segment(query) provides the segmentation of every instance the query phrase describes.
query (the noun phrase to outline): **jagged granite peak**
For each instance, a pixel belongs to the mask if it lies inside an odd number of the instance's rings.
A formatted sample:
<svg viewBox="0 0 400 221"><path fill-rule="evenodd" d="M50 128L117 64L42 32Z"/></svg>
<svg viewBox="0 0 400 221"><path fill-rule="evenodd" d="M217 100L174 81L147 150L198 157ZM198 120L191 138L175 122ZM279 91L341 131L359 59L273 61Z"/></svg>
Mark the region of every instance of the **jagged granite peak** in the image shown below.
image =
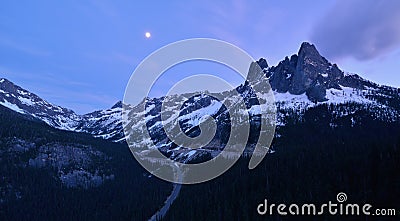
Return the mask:
<svg viewBox="0 0 400 221"><path fill-rule="evenodd" d="M321 56L314 45L313 45L306 42L302 44L298 53L298 58L295 72L293 78L290 93L295 94L301 94L311 89L311 90L315 91L315 87L322 91L325 87L325 89L334 87L338 87L336 81L343 77L343 72L338 69L336 65L332 65L328 60ZM318 100L322 100L319 97Z"/></svg>
<svg viewBox="0 0 400 221"><path fill-rule="evenodd" d="M264 73L265 73L261 66L260 66L258 61L251 63L249 68L247 77L246 81L247 81L253 84L264 80Z"/></svg>
<svg viewBox="0 0 400 221"><path fill-rule="evenodd" d="M315 46L308 43L303 43L300 48L298 55L297 63L295 71L292 80L292 87L288 89L291 94L303 94L308 89L316 83L318 75L326 66L328 62L319 53L316 49Z"/></svg>
<svg viewBox="0 0 400 221"><path fill-rule="evenodd" d="M264 70L268 68L268 64L266 60L267 59L261 58L257 61L257 63L260 67L263 71Z"/></svg>
<svg viewBox="0 0 400 221"><path fill-rule="evenodd" d="M308 42L303 42L300 47L300 48L298 52L298 56L306 55L311 56L313 56L317 58L321 57L321 56L315 46L315 45L312 44Z"/></svg>
<svg viewBox="0 0 400 221"><path fill-rule="evenodd" d="M294 74L296 70L295 68L297 64L297 55L293 55L290 59L287 57L282 61L276 67L272 67L270 71L267 73L267 77L269 77L271 86L274 89L279 93L286 93L291 87L292 79Z"/></svg>
<svg viewBox="0 0 400 221"><path fill-rule="evenodd" d="M307 97L314 102L319 102L326 101L326 89L333 88L340 89L339 84L345 74L338 68L336 64L331 64L327 59L320 55L320 54L314 45L307 42L303 42L300 48L297 55L292 55L289 60L288 56L276 66L269 68L266 74L269 79L272 88L279 93L284 93L288 92L291 94L298 95L306 93Z"/></svg>

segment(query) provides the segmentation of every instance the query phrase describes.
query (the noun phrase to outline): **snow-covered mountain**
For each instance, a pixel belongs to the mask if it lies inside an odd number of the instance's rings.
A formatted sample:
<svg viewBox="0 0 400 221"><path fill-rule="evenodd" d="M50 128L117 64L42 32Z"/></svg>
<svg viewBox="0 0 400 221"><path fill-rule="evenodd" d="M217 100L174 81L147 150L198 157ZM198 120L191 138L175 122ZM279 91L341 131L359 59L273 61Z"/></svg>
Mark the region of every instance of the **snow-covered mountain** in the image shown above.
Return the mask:
<svg viewBox="0 0 400 221"><path fill-rule="evenodd" d="M295 118L301 121L303 115L310 109L323 105L328 105L333 114L330 125L335 126L335 119L357 114L361 110L367 112L369 117L384 121L399 121L400 105L400 89L386 86L382 86L364 79L357 74L345 73L335 64L331 64L328 60L321 56L314 45L303 42L298 53L289 58L287 57L276 66L268 66L267 61L261 58L257 63L250 64L249 75L256 84L265 81L269 81L275 98L277 110L277 128L287 125L289 119ZM47 102L36 95L15 85L6 79L0 79L0 104L21 113L29 115L41 120L54 127L61 129L89 133L95 136L114 141L124 141L124 136L121 118L124 104L119 102L109 109L97 111L83 115L78 115L71 110L54 105ZM168 103L173 107L191 94L184 94L158 98L145 98L146 111L141 111L134 107L129 108L130 132L140 136L145 128L149 131L152 140L142 139L136 146L144 146L153 143L167 154L171 155L175 158L184 160L189 157L194 156L194 152L177 146L166 137L161 121L161 103ZM167 122L177 119L183 131L189 136L195 137L199 132L199 126L200 118L205 115L213 116L217 123L217 134L207 148L214 154L223 147L229 134L229 117L225 108L222 103L211 96L200 94L187 100L179 113L170 113ZM252 129L256 130L259 125L260 103L256 98L266 99L265 94L256 94L247 81L235 89L245 101L250 117ZM230 103L235 103L239 97L228 97ZM258 134L250 137L250 144L256 141ZM258 66L263 70L257 71Z"/></svg>
<svg viewBox="0 0 400 221"><path fill-rule="evenodd" d="M299 119L307 109L322 105L326 105L341 106L340 110L336 111L339 116L346 116L350 112L342 107L351 104L356 104L361 109L365 109L370 113L372 117L385 121L399 121L400 106L400 89L387 86L380 85L362 78L358 75L353 73L346 73L339 69L337 65L331 63L325 58L321 56L314 45L305 42L301 46L298 54L292 55L289 60L288 56L276 66L269 67L265 59L261 59L257 62L263 69L268 78L273 89L278 110L278 125L284 125L286 121L285 118L287 114L281 114L294 111Z"/></svg>
<svg viewBox="0 0 400 221"><path fill-rule="evenodd" d="M100 137L105 139L109 139L115 141L122 141L124 137L122 131L121 117L122 107L122 103L123 102L119 101L109 109L96 111L83 115L82 115L79 123L75 129L75 131L82 132L90 133L96 137Z"/></svg>
<svg viewBox="0 0 400 221"><path fill-rule="evenodd" d="M19 113L26 114L43 121L53 127L64 130L90 133L97 137L101 137L107 139L121 139L114 131L121 131L122 128L120 122L122 106L120 101L114 105L114 106L107 110L103 110L97 111L83 115L77 115L74 111L50 103L31 92L26 90L4 78L0 78L0 104Z"/></svg>
<svg viewBox="0 0 400 221"><path fill-rule="evenodd" d="M0 78L0 104L22 114L27 114L39 119L56 128L68 130L74 130L77 126L80 120L81 120L81 116L77 115L74 111L50 103L44 100L35 94L22 88L3 78Z"/></svg>

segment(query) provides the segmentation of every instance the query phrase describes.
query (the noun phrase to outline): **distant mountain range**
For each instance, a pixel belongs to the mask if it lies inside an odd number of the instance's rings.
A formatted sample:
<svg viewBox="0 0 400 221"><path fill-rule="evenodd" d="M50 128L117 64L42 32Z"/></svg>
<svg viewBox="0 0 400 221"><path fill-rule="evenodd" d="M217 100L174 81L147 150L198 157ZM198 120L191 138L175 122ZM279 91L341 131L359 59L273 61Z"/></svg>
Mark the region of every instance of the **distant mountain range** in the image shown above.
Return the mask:
<svg viewBox="0 0 400 221"><path fill-rule="evenodd" d="M387 203L389 209L398 204L400 179L398 173L400 135L400 89L377 84L362 78L358 75L344 72L321 56L314 45L303 42L298 53L284 59L275 66L269 66L266 60L262 58L249 65L249 78L235 89L239 95L227 97L221 102L215 98L228 92L216 93L212 96L201 93L194 96L190 94L173 95L166 97L143 99L146 110L118 102L110 108L80 115L69 109L52 104L4 78L0 79L0 220L38 220L47 219L106 220L117 217L124 220L147 220L158 210L170 192L171 185L151 176L133 159L125 140L122 117L123 112L131 119L125 124L126 132L135 137L135 142L129 144L130 148L148 148L154 145L165 155L177 161L192 163L216 156L224 147L230 134L230 116L222 102L235 103L239 99L243 99L247 109L239 113L250 116L250 134L245 151L245 156L254 152L254 144L258 141L263 101L268 98L266 94L255 92L250 85L256 85L269 80L276 102L276 130L269 154L256 169L249 172L245 157L241 159L226 173L217 179L190 187L185 186L167 214L166 220L210 220L233 219L256 220L260 218L256 213L257 204L267 196L279 202L324 202L333 198L340 190L351 194L352 202L362 202L370 200ZM216 120L217 131L211 142L205 147L195 150L176 145L165 134L166 129L161 120L161 105L167 103L166 122L177 122L185 135L195 137L200 133L199 124L203 116L210 115ZM184 101L179 112L170 111ZM142 135L148 132L151 140Z"/></svg>
<svg viewBox="0 0 400 221"><path fill-rule="evenodd" d="M320 55L315 46L306 42L301 45L298 53L284 59L276 66L268 66L267 61L262 58L256 62L262 69L262 76L257 76L257 81L268 80L273 90L277 107L277 122L278 128L286 125L289 118L293 118L293 113L298 120L309 109L321 105L331 105L339 107L335 112L335 118L344 117L354 112L349 110L348 104L356 104L359 109L364 109L373 117L385 121L398 121L400 108L400 89L387 86L382 86L362 78L356 74L346 73ZM17 112L28 115L43 121L53 127L65 130L88 133L94 136L118 142L124 141L124 135L121 118L122 108L122 102L117 103L109 109L96 111L88 114L80 115L69 109L52 104L44 100L33 93L22 88L1 77L0 82L0 104ZM182 100L185 96L175 96L156 98L146 98L146 112L136 112L134 107L130 108L131 126L131 131L139 135L144 131L136 131L145 124L154 140L144 140L137 146L144 146L151 143L155 143L167 153L174 148L173 156L185 159L189 156L194 156L190 150L178 150L184 147L177 147L167 138L162 127L160 111L162 102L172 104L176 101ZM198 95L186 101L184 106L180 113L173 114L169 120L178 117L184 132L194 136L199 133L198 123L200 118L206 114L214 117L217 121L218 133L213 141L212 147L223 146L224 138L228 134L227 113L221 103L209 96L203 95ZM235 89L244 97L254 127L260 107L247 81ZM255 63L250 65L249 76L254 69ZM332 119L331 126L335 125L335 119ZM230 98L234 103L235 98Z"/></svg>

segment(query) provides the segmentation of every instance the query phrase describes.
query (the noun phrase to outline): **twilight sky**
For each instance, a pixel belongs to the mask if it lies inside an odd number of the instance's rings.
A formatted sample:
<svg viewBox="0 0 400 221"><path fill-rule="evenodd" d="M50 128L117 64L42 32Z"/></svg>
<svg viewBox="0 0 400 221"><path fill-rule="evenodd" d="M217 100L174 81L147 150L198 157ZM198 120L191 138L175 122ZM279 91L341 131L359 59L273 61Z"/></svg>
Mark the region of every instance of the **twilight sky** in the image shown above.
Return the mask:
<svg viewBox="0 0 400 221"><path fill-rule="evenodd" d="M207 1L143 1L139 4L134 1L104 1L100 0L64 1L15 1L7 0L0 3L0 77L4 77L53 103L70 108L81 114L110 107L116 102L122 99L126 84L135 67L150 53L167 44L188 38L203 37L214 38L230 42L238 46L255 58L265 57L270 65L275 65L282 59L295 53L303 41L314 43L322 55L345 71L358 73L363 77L381 84L400 87L400 76L398 72L400 65L400 1L393 0L305 1L265 1L259 0ZM169 87L182 76L171 71L169 77L160 82L161 89ZM144 36L147 31L151 33L149 40ZM234 76L230 82L238 83ZM188 70L190 66L175 71ZM221 75L229 78L229 72ZM212 70L221 71L211 65Z"/></svg>

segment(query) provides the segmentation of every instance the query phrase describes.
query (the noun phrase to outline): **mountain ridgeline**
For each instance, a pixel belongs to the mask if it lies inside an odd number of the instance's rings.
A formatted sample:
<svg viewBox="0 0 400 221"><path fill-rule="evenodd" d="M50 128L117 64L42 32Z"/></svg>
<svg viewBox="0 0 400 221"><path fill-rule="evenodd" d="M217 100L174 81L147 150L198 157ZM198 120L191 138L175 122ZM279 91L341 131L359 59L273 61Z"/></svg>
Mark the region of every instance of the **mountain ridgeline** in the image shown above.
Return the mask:
<svg viewBox="0 0 400 221"><path fill-rule="evenodd" d="M52 104L4 78L0 78L0 220L41 220L45 219L86 220L90 219L107 220L147 220L160 208L171 190L172 185L155 178L145 171L134 159L125 140L122 118L123 110L129 117L126 134L137 138L135 143L130 143L130 148L148 148L154 145L169 158L182 162L193 163L216 156L224 147L230 135L231 120L224 102L234 103L243 98L250 121L250 133L245 154L234 167L218 178L202 184L183 186L181 192L166 215L164 220L266 220L257 214L256 206L266 198L274 203L319 202L334 201L338 192L348 193L349 202L369 202L376 208L396 208L400 200L398 166L400 155L400 89L377 84L362 78L356 74L346 73L320 55L315 46L306 42L301 45L297 54L287 57L275 66L269 66L266 60L262 58L249 65L249 76L253 77L237 87L238 96L228 96L222 101L215 98L224 96L227 92L216 93L212 96L204 94L194 95L186 94L144 99L146 110L141 112L137 107L127 107L120 101L108 109L80 115L69 109ZM276 129L269 153L255 170L247 170L248 156L252 154L259 136L262 101L269 98L266 94L256 93L250 85L256 85L263 81L268 81L272 88L276 106ZM201 133L199 125L203 116L208 115L214 117L217 127L217 132L209 144L196 150L177 145L166 136L161 114L165 113L167 123L177 120L184 134L194 138ZM342 220L349 217L323 217L327 220ZM293 217L297 219L314 220L322 217ZM279 215L268 217L272 220L283 220ZM161 107L163 103L169 108L163 113ZM170 113L172 108L179 108L179 112ZM152 139L146 139L147 131Z"/></svg>
<svg viewBox="0 0 400 221"><path fill-rule="evenodd" d="M322 102L330 100L326 96L328 89L335 89L340 90L344 87L352 88L355 90L362 90L372 89L379 90L380 93L387 94L398 95L400 90L396 88L382 87L372 82L363 79L359 76L355 74L346 74L335 64L330 63L327 59L320 55L315 46L306 42L301 45L298 54L292 55L289 60L288 56L276 66L269 67L266 60L262 58L257 62L269 79L272 88L278 93L284 93L288 92L294 95L306 94L307 98L313 102Z"/></svg>
<svg viewBox="0 0 400 221"><path fill-rule="evenodd" d="M262 69L264 76L259 76L258 81L267 80L274 91L275 99L278 109L278 125L284 124L285 117L279 115L280 111L299 108L305 110L311 107L322 104L330 104L357 103L383 109L380 113L373 113L387 120L397 120L396 115L400 108L400 89L387 86L382 86L362 78L358 75L343 72L336 64L332 64L319 53L314 45L306 42L301 45L297 54L287 57L277 65L270 67L265 59L261 58L257 63ZM109 109L96 111L88 114L80 115L66 108L51 104L32 93L14 84L6 79L0 79L0 104L21 113L26 114L43 121L53 127L65 130L89 133L96 137L100 137L114 141L124 141L124 136L121 118L122 102L118 102ZM199 96L186 102L179 115L182 126L197 127L190 123L206 114L216 117L225 112L220 109L210 108L212 105L224 108L221 102L217 103L209 96ZM184 99L178 96L157 98L146 98L146 113L132 112L132 121L142 124L157 130L160 120L161 105L163 102L172 104L174 99ZM248 83L246 81L236 89L243 97L250 112L257 108L256 97ZM249 67L249 75L258 70L254 68L255 62ZM147 122L137 120L147 116Z"/></svg>

